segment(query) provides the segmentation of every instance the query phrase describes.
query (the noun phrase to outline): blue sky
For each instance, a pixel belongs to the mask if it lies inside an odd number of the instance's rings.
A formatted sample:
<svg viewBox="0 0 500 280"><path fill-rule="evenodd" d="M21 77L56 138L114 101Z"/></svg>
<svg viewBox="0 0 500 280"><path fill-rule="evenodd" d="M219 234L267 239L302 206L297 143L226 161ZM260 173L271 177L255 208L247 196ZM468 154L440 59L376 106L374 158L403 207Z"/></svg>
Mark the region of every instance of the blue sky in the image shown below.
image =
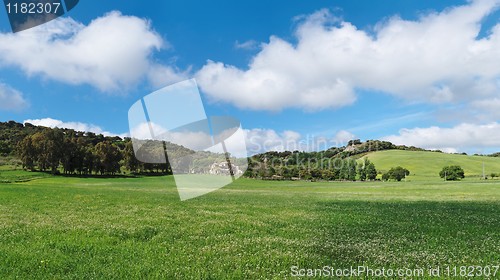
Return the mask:
<svg viewBox="0 0 500 280"><path fill-rule="evenodd" d="M386 139L396 143L455 152L486 153L499 151L500 138L497 108L500 104L500 67L495 67L496 60L500 60L500 28L494 29L499 20L496 1L325 1L150 1L146 2L109 0L105 1L82 1L66 17L27 31L11 34L5 11L0 18L0 104L0 120L32 121L39 124L84 128L121 135L128 132L127 111L135 101L162 86L193 77L197 79L209 115L229 115L239 118L249 135L272 138L277 142L288 139L299 141L312 136L329 138L333 144L354 137L364 139Z"/></svg>

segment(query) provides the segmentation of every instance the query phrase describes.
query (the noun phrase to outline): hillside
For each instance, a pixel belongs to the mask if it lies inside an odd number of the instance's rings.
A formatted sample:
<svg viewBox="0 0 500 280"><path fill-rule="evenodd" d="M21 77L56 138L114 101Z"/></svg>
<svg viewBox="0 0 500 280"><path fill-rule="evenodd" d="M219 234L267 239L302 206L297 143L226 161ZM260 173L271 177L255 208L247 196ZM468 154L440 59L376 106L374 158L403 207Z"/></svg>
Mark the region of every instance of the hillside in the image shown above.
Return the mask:
<svg viewBox="0 0 500 280"><path fill-rule="evenodd" d="M483 161L485 168L485 173L489 178L491 173L500 173L500 158L496 157L477 156L473 156L454 154L450 154L426 151L414 151L392 150L370 152L362 158L367 157L376 165L378 171L385 172L394 166L401 166L409 169L411 173L410 177L416 180L421 179L429 179L434 178L439 179L438 173L444 166L451 165L459 165L464 169L466 177L482 177Z"/></svg>

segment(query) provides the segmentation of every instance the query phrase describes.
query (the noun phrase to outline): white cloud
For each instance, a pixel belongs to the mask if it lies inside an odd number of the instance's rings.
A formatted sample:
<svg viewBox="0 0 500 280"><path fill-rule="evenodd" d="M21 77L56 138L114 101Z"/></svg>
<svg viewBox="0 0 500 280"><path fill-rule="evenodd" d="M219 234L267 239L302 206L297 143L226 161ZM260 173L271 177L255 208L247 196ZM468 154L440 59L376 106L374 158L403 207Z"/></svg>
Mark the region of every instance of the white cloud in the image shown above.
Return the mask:
<svg viewBox="0 0 500 280"><path fill-rule="evenodd" d="M13 111L19 111L29 106L28 102L26 101L21 92L3 83L0 83L0 110Z"/></svg>
<svg viewBox="0 0 500 280"><path fill-rule="evenodd" d="M345 130L341 130L337 132L333 139L335 142L340 144L341 145L345 145L351 140L357 139L356 138L356 136L350 132Z"/></svg>
<svg viewBox="0 0 500 280"><path fill-rule="evenodd" d="M118 12L112 12L95 19L86 25L66 17L57 19L43 25L18 33L0 33L0 67L9 65L19 67L28 75L38 75L42 77L74 85L89 84L103 91L119 91L135 84L152 72L158 71L165 76L162 81L177 80L177 73L165 65L161 67L151 61L151 56L154 51L169 45L152 28L148 21L134 16L125 16ZM156 73L155 80L159 78Z"/></svg>
<svg viewBox="0 0 500 280"><path fill-rule="evenodd" d="M477 100L475 101L470 104L471 109L476 111L479 119L483 121L493 120L497 120L500 119L500 98L489 98L491 99Z"/></svg>
<svg viewBox="0 0 500 280"><path fill-rule="evenodd" d="M189 67L186 71L182 71L174 67L157 64L153 64L150 68L148 75L148 79L152 86L156 88L161 88L166 86L171 85L184 80L189 79L189 75L188 74L191 70Z"/></svg>
<svg viewBox="0 0 500 280"><path fill-rule="evenodd" d="M342 146L355 137L353 134L346 131L339 131L333 140L326 137L317 137L313 135L303 135L295 131L287 130L279 132L272 129L229 129L214 138L217 139L225 139L225 145L232 150L232 154L248 154L249 156L270 151L320 151L325 150L333 146ZM175 132L169 131L160 125L152 122L149 125L146 121L133 127L129 134L135 139L143 140L152 139L151 131L152 129L155 139L163 140L195 150L204 150L210 147L212 142L212 138L208 133L201 131L193 131ZM243 141L246 141L246 151L241 150Z"/></svg>
<svg viewBox="0 0 500 280"><path fill-rule="evenodd" d="M496 149L500 148L500 123L493 122L488 124L478 125L467 123L460 124L450 128L444 128L435 126L424 128L401 129L398 135L391 135L381 139L389 141L395 144L420 147L430 149L439 149L447 152L466 151L472 150L480 152L487 149L492 148Z"/></svg>
<svg viewBox="0 0 500 280"><path fill-rule="evenodd" d="M169 131L160 125L153 122L148 123L144 122L136 126L131 129L131 135L134 139L145 140L149 140L153 139L151 132L154 134L154 139L157 140L162 140L179 145L181 145L185 147L196 151L203 150L210 147L212 144L212 139L209 133L202 131L191 131L175 132Z"/></svg>
<svg viewBox="0 0 500 280"><path fill-rule="evenodd" d="M300 133L288 130L279 133L271 129L243 129L247 145L247 149L250 155L271 151L300 150L306 150L302 142L302 137ZM170 132L160 125L153 122L149 123L143 122L131 129L130 134L134 139L145 140L152 139L151 130L153 130L154 138L163 140L196 150L202 150L210 147L206 144L211 142L211 136L202 132ZM218 137L225 139L231 135L223 135ZM231 130L231 134L235 132Z"/></svg>
<svg viewBox="0 0 500 280"><path fill-rule="evenodd" d="M248 153L250 156L253 155L270 151L285 151L304 150L301 143L300 144L301 136L299 133L292 131L284 131L279 133L274 130L270 129L245 129Z"/></svg>
<svg viewBox="0 0 500 280"><path fill-rule="evenodd" d="M53 128L65 128L72 129L76 131L88 132L92 132L98 134L102 134L105 136L117 136L124 137L128 135L124 134L119 135L108 131L103 130L102 128L97 125L79 122L64 122L60 120L49 118L43 118L41 119L28 119L23 121L23 123L30 123L37 126L43 126Z"/></svg>
<svg viewBox="0 0 500 280"><path fill-rule="evenodd" d="M152 133L153 133L155 137L164 133L168 131L160 125L153 123L143 122L131 128L130 133L131 137L136 139L145 140L149 140L153 139Z"/></svg>
<svg viewBox="0 0 500 280"><path fill-rule="evenodd" d="M297 132L288 130L278 132L272 129L245 129L248 151L249 155L253 155L270 151L297 151L322 151L334 147L345 146L349 140L355 139L355 135L347 131L344 130L338 131L334 138L330 138L323 136L307 135L303 135Z"/></svg>
<svg viewBox="0 0 500 280"><path fill-rule="evenodd" d="M249 41L241 42L241 43L238 41L235 42L235 48L238 49L250 50L257 49L259 45L257 41L253 40L247 40Z"/></svg>
<svg viewBox="0 0 500 280"><path fill-rule="evenodd" d="M293 44L275 36L271 37L269 42L262 45L262 49L251 61L247 70L219 62L209 61L196 75L200 86L212 100L228 102L242 108L273 110L295 107L311 110L340 107L352 104L357 99L354 92L356 88L372 89L415 101L436 103L474 100L480 97L498 97L500 90L498 79L500 75L500 24L493 27L485 38L478 38L484 18L498 8L499 0L477 0L466 5L450 8L438 13L429 13L414 21L393 17L377 24L372 34L359 29L349 22L341 22L327 10L322 10L307 17L298 26L295 33L298 43Z"/></svg>

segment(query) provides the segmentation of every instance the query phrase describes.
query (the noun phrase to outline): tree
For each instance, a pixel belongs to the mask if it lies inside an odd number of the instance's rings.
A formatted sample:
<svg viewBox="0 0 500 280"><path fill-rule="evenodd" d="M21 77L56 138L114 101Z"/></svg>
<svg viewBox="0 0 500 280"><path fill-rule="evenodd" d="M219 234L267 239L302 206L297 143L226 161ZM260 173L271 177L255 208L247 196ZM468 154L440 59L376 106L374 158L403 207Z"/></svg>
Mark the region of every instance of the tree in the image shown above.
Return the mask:
<svg viewBox="0 0 500 280"><path fill-rule="evenodd" d="M79 154L78 153L78 148L77 144L73 141L73 139L68 138L64 140L64 143L62 148L63 152L62 154L61 161L64 173L66 174L70 173L74 173L74 172L77 167L77 163Z"/></svg>
<svg viewBox="0 0 500 280"><path fill-rule="evenodd" d="M447 181L454 181L459 180L465 178L464 171L460 166L456 165L451 165L453 166L445 166L439 173L440 177L445 179Z"/></svg>
<svg viewBox="0 0 500 280"><path fill-rule="evenodd" d="M109 141L99 142L95 147L95 155L97 159L97 163L96 167L98 172L102 174L114 174L120 171L120 160L123 159L119 149Z"/></svg>
<svg viewBox="0 0 500 280"><path fill-rule="evenodd" d="M339 175L339 179L342 180L347 180L349 175L349 168L347 160L342 160L340 164Z"/></svg>
<svg viewBox="0 0 500 280"><path fill-rule="evenodd" d="M22 141L18 143L17 147L17 151L19 155L22 162L23 168L30 169L28 170L34 171L35 167L36 153L35 149L33 145L31 136L26 136Z"/></svg>
<svg viewBox="0 0 500 280"><path fill-rule="evenodd" d="M62 149L64 140L64 135L61 130L56 128L57 129L46 129L41 132L38 132L32 135L32 142L35 149L35 153L37 156L36 160L40 169L43 171L50 169L55 174L59 166L62 156Z"/></svg>
<svg viewBox="0 0 500 280"><path fill-rule="evenodd" d="M363 164L358 164L358 172L360 180L364 181L367 180L375 180L375 179L377 175L377 171L374 164L367 158L365 156Z"/></svg>
<svg viewBox="0 0 500 280"><path fill-rule="evenodd" d="M392 180L400 181L404 178L410 174L410 171L405 168L399 166L397 167L391 168L388 172L383 175L382 179L385 180L394 179Z"/></svg>
<svg viewBox="0 0 500 280"><path fill-rule="evenodd" d="M356 181L356 169L357 165L355 160L353 159L349 159L347 160L348 170L348 176L347 180L354 181Z"/></svg>
<svg viewBox="0 0 500 280"><path fill-rule="evenodd" d="M359 178L361 181L365 181L366 179L366 172L365 167L366 161L369 159L365 158L365 163L358 163L358 170Z"/></svg>
<svg viewBox="0 0 500 280"><path fill-rule="evenodd" d="M139 168L140 162L136 159L133 147L133 143L129 140L125 145L124 153L125 167L129 170L134 173L137 172L138 168Z"/></svg>
<svg viewBox="0 0 500 280"><path fill-rule="evenodd" d="M375 180L377 176L377 171L373 162L369 162L368 165L365 166L366 179L369 180Z"/></svg>

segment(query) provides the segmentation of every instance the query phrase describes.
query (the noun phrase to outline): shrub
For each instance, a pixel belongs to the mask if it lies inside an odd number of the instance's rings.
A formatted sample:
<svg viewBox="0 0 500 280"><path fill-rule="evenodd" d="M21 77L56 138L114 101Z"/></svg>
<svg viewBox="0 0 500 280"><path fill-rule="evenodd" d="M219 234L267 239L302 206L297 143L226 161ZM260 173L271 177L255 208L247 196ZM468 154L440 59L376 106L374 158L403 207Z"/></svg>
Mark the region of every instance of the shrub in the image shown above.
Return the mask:
<svg viewBox="0 0 500 280"><path fill-rule="evenodd" d="M459 180L465 178L464 171L460 166L456 165L451 165L453 166L447 166L442 169L439 174L441 178L443 178L447 181L454 181Z"/></svg>
<svg viewBox="0 0 500 280"><path fill-rule="evenodd" d="M410 174L410 171L407 169L400 166L392 168L387 172L388 173L383 174L382 179L386 181L390 179L397 180L395 181L400 181L404 178Z"/></svg>

